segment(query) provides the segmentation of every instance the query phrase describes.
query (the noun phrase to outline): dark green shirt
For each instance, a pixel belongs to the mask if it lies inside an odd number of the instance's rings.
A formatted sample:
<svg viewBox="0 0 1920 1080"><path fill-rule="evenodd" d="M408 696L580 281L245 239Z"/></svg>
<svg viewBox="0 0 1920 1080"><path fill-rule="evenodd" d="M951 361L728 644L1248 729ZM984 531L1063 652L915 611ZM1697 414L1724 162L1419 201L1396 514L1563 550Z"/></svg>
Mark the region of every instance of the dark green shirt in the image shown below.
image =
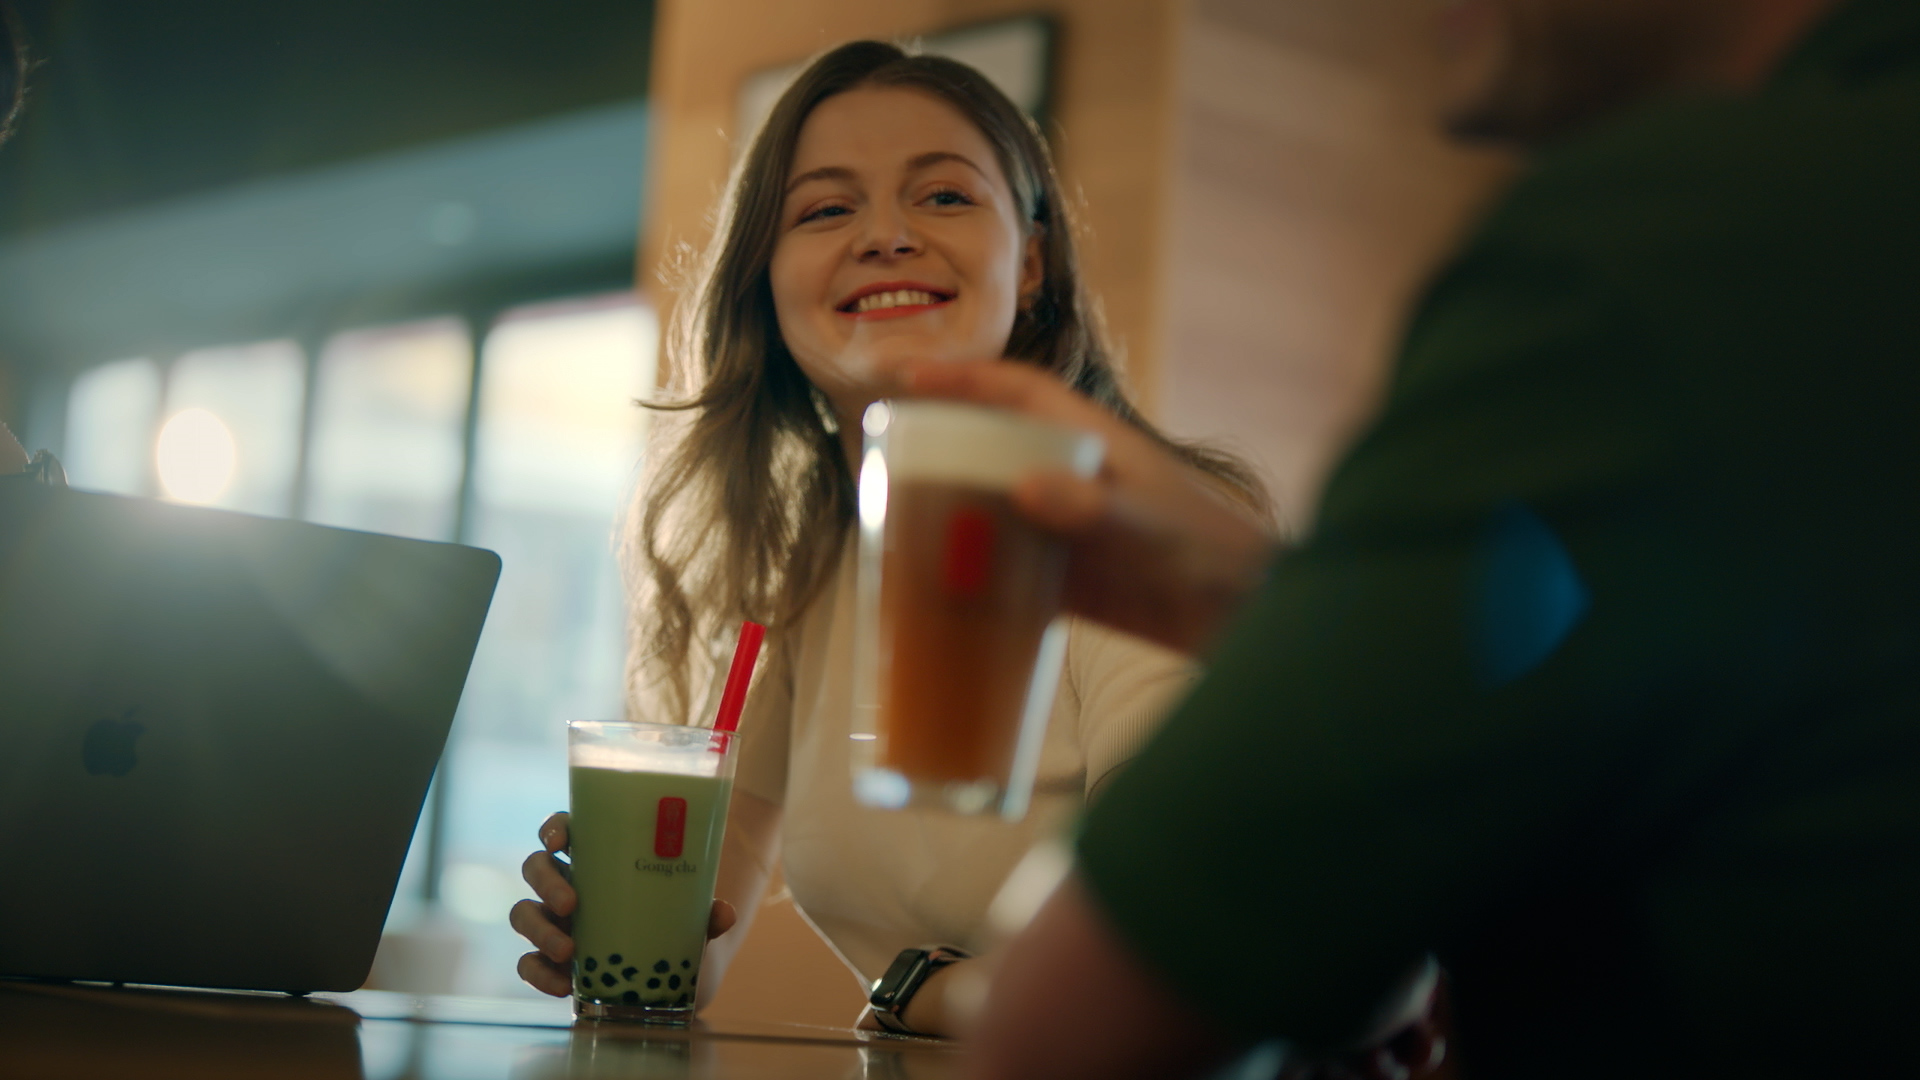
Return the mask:
<svg viewBox="0 0 1920 1080"><path fill-rule="evenodd" d="M1409 333L1384 412L1332 478L1312 542L1284 559L1212 660L1209 678L1090 812L1079 846L1088 885L1126 939L1185 996L1239 1031L1333 1048L1359 1033L1384 989L1429 950L1452 976L1459 1043L1468 1076L1837 1075L1856 1061L1881 1076L1920 1070L1920 768L1920 0L1858 0L1817 28L1761 94L1646 106L1547 152L1430 290Z"/></svg>

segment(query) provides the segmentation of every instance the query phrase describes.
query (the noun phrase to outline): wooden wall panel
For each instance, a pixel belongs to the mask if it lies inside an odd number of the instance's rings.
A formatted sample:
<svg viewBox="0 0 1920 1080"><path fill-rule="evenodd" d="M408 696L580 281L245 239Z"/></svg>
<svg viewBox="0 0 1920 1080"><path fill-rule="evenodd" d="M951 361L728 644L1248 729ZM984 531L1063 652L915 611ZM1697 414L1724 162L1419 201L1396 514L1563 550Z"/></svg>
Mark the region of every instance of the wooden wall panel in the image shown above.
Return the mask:
<svg viewBox="0 0 1920 1080"><path fill-rule="evenodd" d="M1180 435L1220 438L1255 460L1276 491L1289 529L1304 529L1326 469L1372 406L1411 299L1481 201L1509 170L1504 158L1451 148L1439 139L1427 87L1423 19L1433 6L1412 0L1195 0L1185 21L1178 67L1160 299L1166 312L1156 418Z"/></svg>

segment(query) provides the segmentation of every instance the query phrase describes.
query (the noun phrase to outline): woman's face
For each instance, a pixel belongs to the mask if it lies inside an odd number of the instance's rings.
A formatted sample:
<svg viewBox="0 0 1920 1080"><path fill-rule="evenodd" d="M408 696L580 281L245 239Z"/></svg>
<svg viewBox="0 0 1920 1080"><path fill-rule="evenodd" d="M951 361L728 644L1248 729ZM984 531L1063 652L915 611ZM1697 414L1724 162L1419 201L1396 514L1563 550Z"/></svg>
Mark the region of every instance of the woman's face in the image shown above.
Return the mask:
<svg viewBox="0 0 1920 1080"><path fill-rule="evenodd" d="M1030 235L991 145L963 114L931 94L904 88L861 88L833 96L814 108L801 129L787 184L770 271L773 296L783 340L808 378L828 396L844 423L880 395L882 377L903 361L914 359L981 359L1001 357L1022 297L1038 289L1043 273L1038 236Z"/></svg>

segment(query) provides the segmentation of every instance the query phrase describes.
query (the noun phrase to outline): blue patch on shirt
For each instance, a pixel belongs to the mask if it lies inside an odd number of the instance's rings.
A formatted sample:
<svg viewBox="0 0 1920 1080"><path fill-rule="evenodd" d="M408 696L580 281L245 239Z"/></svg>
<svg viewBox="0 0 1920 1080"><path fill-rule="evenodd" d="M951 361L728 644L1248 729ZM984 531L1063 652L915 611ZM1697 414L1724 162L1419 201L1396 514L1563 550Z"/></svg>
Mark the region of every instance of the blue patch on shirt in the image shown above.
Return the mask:
<svg viewBox="0 0 1920 1080"><path fill-rule="evenodd" d="M1471 638L1475 675L1483 686L1500 687L1524 676L1551 656L1585 616L1591 598L1569 553L1550 527L1537 514L1517 503L1494 512L1481 538L1475 570Z"/></svg>

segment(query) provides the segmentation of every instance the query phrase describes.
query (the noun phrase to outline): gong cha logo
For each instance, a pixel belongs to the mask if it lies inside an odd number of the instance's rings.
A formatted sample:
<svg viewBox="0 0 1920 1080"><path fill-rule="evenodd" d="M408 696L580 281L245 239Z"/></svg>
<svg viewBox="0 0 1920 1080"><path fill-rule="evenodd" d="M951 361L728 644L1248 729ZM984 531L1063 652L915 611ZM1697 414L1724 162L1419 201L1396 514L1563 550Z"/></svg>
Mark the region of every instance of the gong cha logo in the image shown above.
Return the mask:
<svg viewBox="0 0 1920 1080"><path fill-rule="evenodd" d="M646 872L663 874L670 877L677 873L691 873L698 869L695 865L680 857L683 853L687 813L686 799L668 796L660 799L657 805L653 849L654 861L643 857L635 861L635 869Z"/></svg>

